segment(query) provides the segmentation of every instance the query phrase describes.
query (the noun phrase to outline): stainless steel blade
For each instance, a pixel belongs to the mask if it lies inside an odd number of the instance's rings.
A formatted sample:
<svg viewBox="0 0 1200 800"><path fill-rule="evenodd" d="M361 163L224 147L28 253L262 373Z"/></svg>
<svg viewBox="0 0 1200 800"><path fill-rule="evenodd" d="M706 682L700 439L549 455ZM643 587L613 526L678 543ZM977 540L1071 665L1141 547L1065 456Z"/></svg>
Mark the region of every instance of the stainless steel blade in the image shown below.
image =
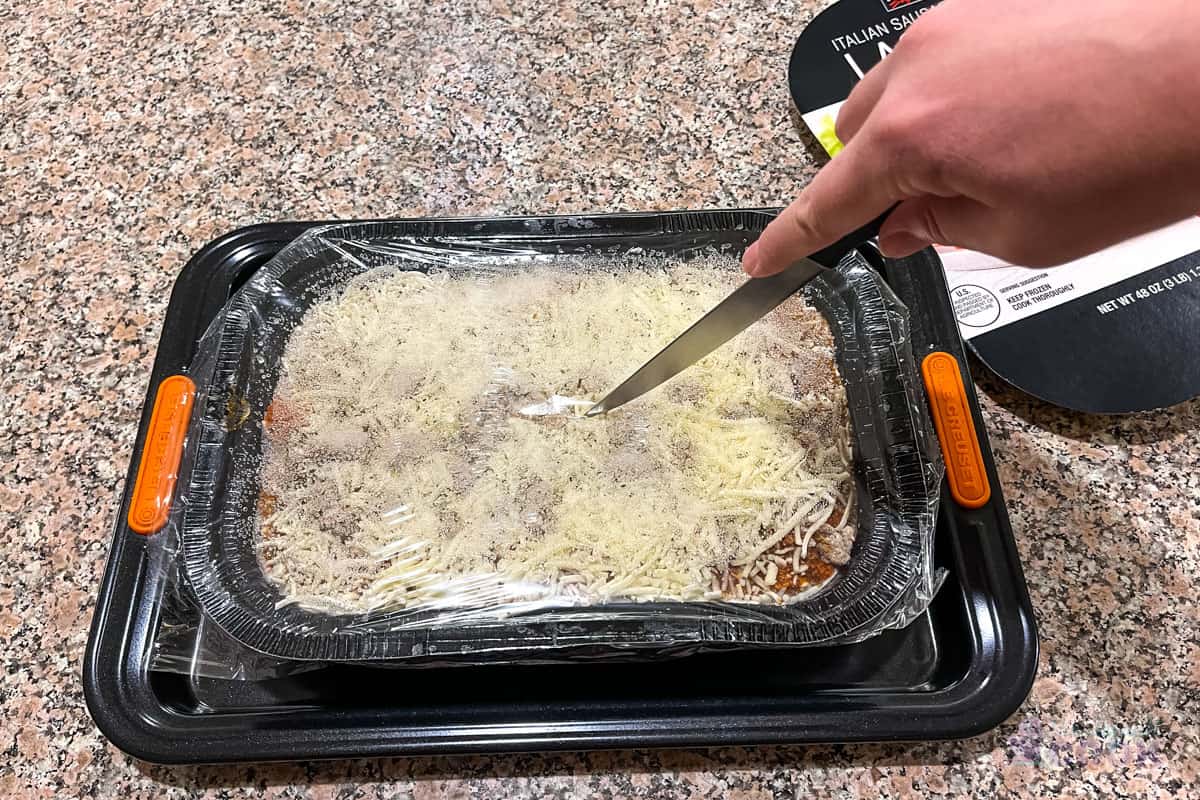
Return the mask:
<svg viewBox="0 0 1200 800"><path fill-rule="evenodd" d="M777 307L826 268L812 259L799 260L786 270L770 277L750 279L586 412L589 416L613 410L660 385L713 351Z"/></svg>

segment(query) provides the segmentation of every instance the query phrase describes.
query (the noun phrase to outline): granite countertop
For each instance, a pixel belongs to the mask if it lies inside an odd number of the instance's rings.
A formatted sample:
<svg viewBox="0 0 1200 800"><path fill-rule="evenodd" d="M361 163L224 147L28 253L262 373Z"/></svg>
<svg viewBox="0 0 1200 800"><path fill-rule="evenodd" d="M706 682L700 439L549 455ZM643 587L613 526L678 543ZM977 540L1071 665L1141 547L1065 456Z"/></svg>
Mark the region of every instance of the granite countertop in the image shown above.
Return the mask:
<svg viewBox="0 0 1200 800"><path fill-rule="evenodd" d="M816 169L785 89L789 48L821 2L460 2L114 2L15 1L0 11L0 521L6 556L0 564L0 630L5 668L0 675L0 797L501 797L909 797L947 795L1078 797L1183 796L1200 781L1200 601L1200 402L1130 419L1091 418L1052 410L977 372L987 422L1041 630L1042 656L1032 697L1012 719L985 736L959 743L374 761L179 769L140 764L109 745L87 716L80 686L80 659L171 282L191 253L226 230L267 220L599 211L775 205L788 200Z"/></svg>

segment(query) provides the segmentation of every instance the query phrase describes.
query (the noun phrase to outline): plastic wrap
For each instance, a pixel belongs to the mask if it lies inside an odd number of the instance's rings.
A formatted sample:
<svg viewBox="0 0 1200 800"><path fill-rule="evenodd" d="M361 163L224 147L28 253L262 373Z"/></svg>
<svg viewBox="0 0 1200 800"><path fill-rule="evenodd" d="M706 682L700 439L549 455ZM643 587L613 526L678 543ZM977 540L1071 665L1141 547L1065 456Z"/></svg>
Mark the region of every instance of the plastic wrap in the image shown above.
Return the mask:
<svg viewBox="0 0 1200 800"><path fill-rule="evenodd" d="M688 230L611 231L574 225L569 218L475 235L444 236L437 223L406 222L341 224L317 229L288 246L235 294L204 337L189 373L198 388L171 521L160 542L178 573L178 588L225 637L273 659L292 661L365 661L416 664L643 657L739 646L803 646L853 642L910 622L927 607L939 585L932 558L932 539L941 472L909 335L907 311L859 253L848 255L837 269L810 284L803 294L828 320L846 399L853 501L856 536L847 562L815 589L739 601L715 590L680 599L621 596L620 587L602 597L538 585L514 588L514 581L497 575L435 576L444 586L438 599L353 611L295 600L263 567L265 429L279 385L287 343L313 307L358 283L391 273L420 271L463 281L486 280L530 270L648 270L717 253L735 256L749 241L741 220L714 216ZM572 401L548 394L523 410L533 416L570 414ZM385 528L412 513L407 497L375 510ZM393 559L415 545L398 534L396 546L378 556ZM627 372L639 366L641 354L630 352ZM219 655L213 673L231 672ZM170 653L160 659L162 668L173 669ZM608 385L584 393L594 400Z"/></svg>

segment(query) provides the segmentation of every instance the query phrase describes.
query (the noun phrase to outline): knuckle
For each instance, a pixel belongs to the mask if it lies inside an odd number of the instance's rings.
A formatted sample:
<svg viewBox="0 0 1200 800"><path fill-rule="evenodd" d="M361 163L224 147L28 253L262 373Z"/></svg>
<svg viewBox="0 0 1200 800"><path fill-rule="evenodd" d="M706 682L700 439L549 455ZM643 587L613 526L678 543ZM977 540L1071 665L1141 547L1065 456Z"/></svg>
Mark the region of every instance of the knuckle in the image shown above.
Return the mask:
<svg viewBox="0 0 1200 800"><path fill-rule="evenodd" d="M926 137L921 133L926 126L926 117L917 110L912 108L897 109L889 107L880 117L876 130L876 134L884 148L898 158L924 150Z"/></svg>
<svg viewBox="0 0 1200 800"><path fill-rule="evenodd" d="M898 51L903 47L906 51L938 46L938 41L945 26L941 23L946 10L938 7L933 7L926 12L907 29L900 38L894 51Z"/></svg>
<svg viewBox="0 0 1200 800"><path fill-rule="evenodd" d="M914 160L913 174L923 190L940 194L956 185L960 165L952 150L941 146L933 146L923 153L922 157Z"/></svg>
<svg viewBox="0 0 1200 800"><path fill-rule="evenodd" d="M907 196L916 196L925 171L923 166L929 158L929 143L922 133L923 121L917 114L907 111L888 114L882 118L875 132L875 146L879 148L882 165L901 193Z"/></svg>
<svg viewBox="0 0 1200 800"><path fill-rule="evenodd" d="M894 47L890 57L897 57L906 58L909 54L924 48L926 35L921 20L918 21L905 30Z"/></svg>
<svg viewBox="0 0 1200 800"><path fill-rule="evenodd" d="M958 171L959 161L955 154L955 147L945 134L945 116L939 112L935 103L915 102L912 107L886 115L881 121L877 133L887 159L889 169L906 195L913 196L929 192L940 193L941 189L951 185Z"/></svg>

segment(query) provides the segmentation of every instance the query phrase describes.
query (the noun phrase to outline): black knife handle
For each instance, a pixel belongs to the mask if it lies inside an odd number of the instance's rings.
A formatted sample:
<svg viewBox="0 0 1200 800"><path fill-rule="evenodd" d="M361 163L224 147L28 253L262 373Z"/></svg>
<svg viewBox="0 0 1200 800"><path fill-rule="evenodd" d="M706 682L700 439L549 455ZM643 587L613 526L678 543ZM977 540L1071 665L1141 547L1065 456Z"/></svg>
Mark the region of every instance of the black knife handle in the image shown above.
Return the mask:
<svg viewBox="0 0 1200 800"><path fill-rule="evenodd" d="M858 229L848 234L833 244L811 255L811 259L828 268L835 268L844 256L858 246L878 236L881 228L896 206L892 206L880 216Z"/></svg>

